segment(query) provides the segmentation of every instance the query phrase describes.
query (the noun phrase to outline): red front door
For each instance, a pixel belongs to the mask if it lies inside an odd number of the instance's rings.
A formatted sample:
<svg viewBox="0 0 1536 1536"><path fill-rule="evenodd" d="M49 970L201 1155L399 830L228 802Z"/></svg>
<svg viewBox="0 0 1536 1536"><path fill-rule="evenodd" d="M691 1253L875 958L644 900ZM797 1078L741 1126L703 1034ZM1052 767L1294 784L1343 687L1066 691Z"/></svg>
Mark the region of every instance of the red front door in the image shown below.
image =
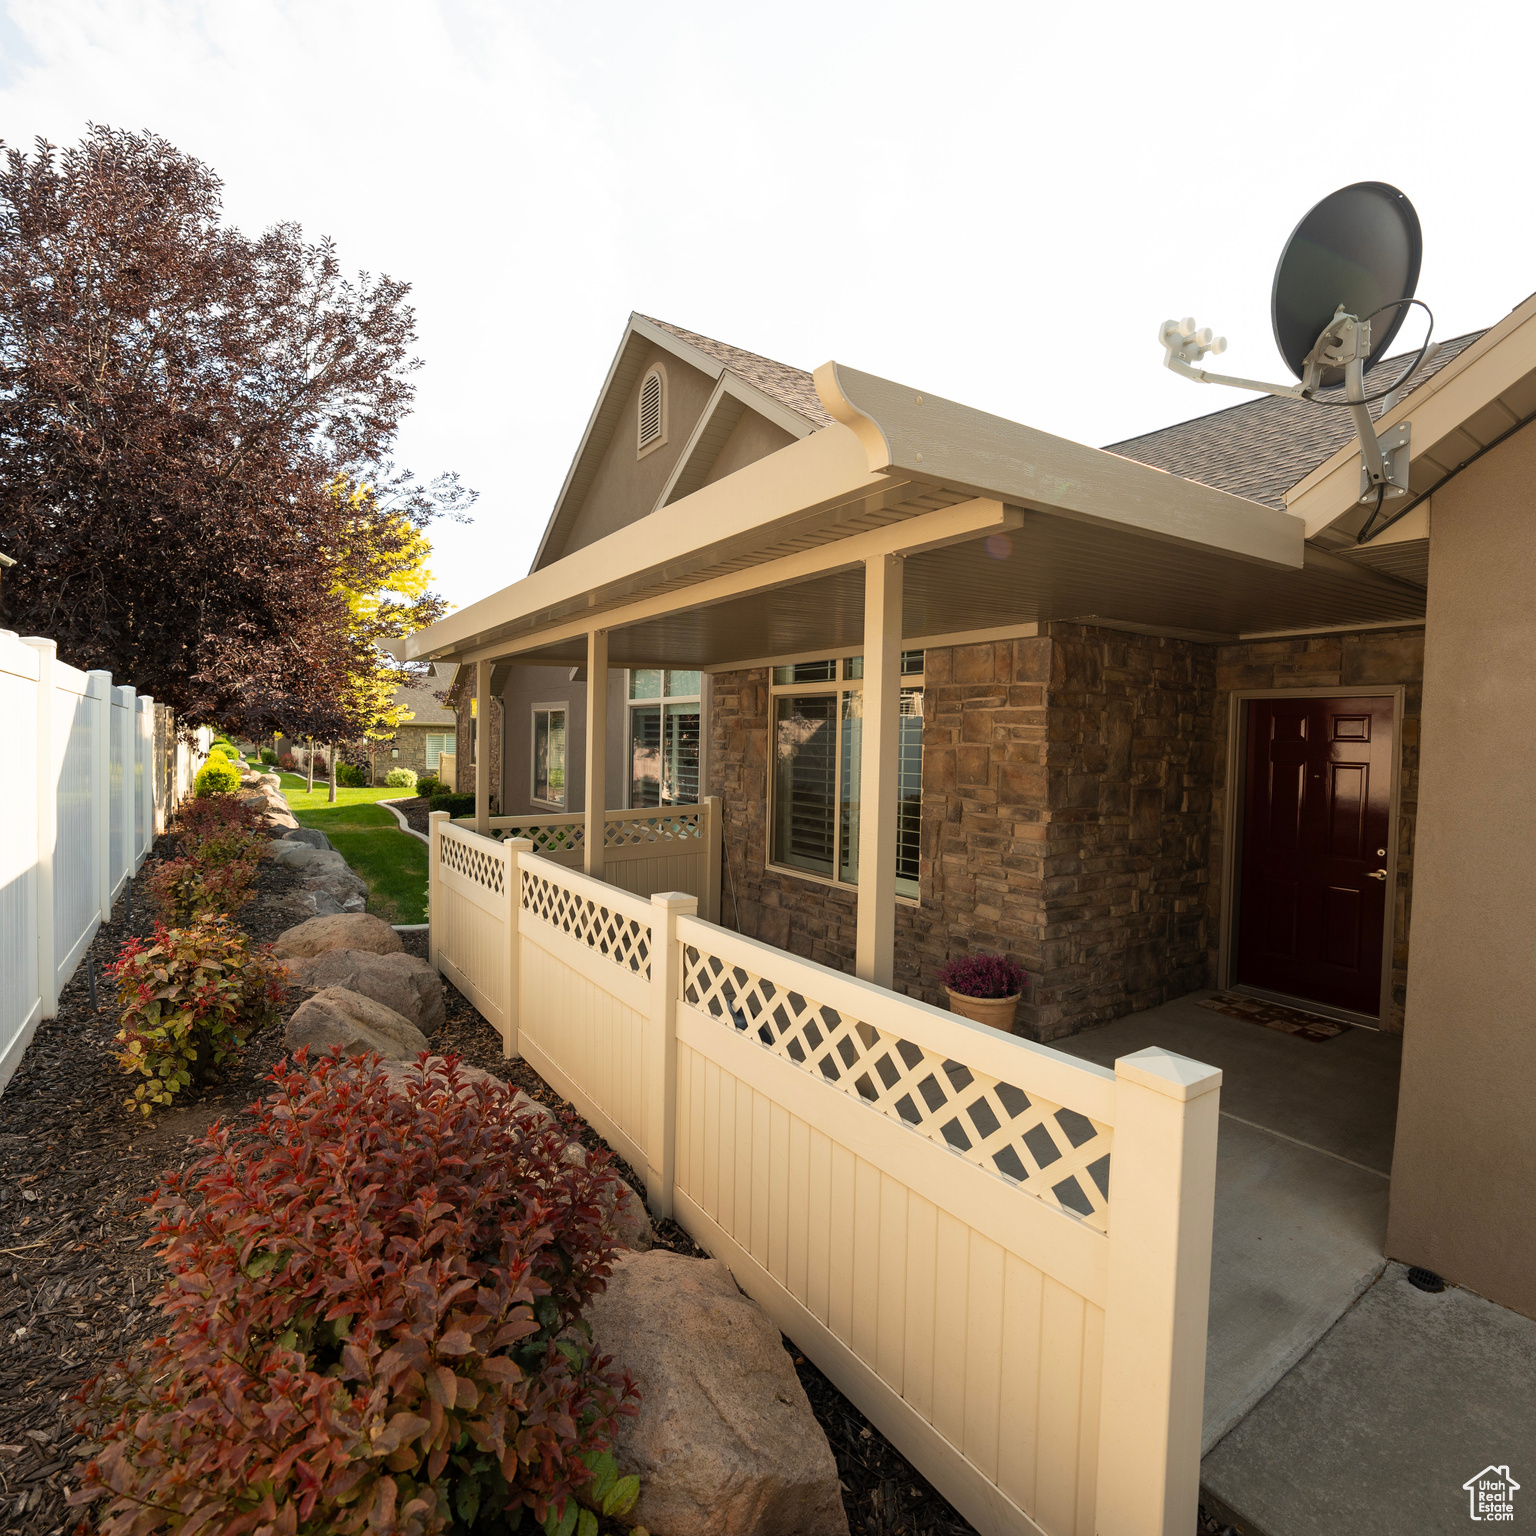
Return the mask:
<svg viewBox="0 0 1536 1536"><path fill-rule="evenodd" d="M1249 704L1236 976L1238 982L1371 1015L1379 1013L1382 952L1392 875L1387 865L1394 722L1391 698L1258 699Z"/></svg>

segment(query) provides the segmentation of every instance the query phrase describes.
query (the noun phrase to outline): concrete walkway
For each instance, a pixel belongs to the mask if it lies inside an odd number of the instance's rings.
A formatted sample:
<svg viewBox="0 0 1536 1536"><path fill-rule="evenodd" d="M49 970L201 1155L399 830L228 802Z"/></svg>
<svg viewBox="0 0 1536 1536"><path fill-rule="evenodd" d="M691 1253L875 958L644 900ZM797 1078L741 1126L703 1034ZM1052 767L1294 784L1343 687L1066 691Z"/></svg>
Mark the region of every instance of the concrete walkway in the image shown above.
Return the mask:
<svg viewBox="0 0 1536 1536"><path fill-rule="evenodd" d="M1245 1536L1423 1536L1475 1528L1463 1484L1488 1468L1503 1466L1525 1489L1512 1494L1515 1517L1498 1528L1536 1533L1536 1323L1463 1290L1424 1293L1407 1284L1405 1268L1382 1257L1400 1053L1398 1039L1357 1028L1326 1042L1310 1042L1199 1006L1204 991L1056 1043L1059 1049L1102 1064L1153 1043L1220 1067L1223 1071L1202 1463L1202 1499Z"/></svg>
<svg viewBox="0 0 1536 1536"><path fill-rule="evenodd" d="M1399 1039L1360 1028L1317 1043L1199 1007L1200 992L1052 1044L1067 1052L1111 1067L1116 1057L1156 1044L1221 1068L1223 1076L1202 1450L1208 1451L1305 1355L1381 1273L1400 1052Z"/></svg>
<svg viewBox="0 0 1536 1536"><path fill-rule="evenodd" d="M1484 1528L1472 1521L1465 1483L1487 1468L1503 1466L1522 1488L1511 1496L1515 1518L1494 1524L1499 1531L1536 1532L1536 1323L1458 1288L1430 1295L1407 1284L1405 1267L1395 1263L1319 1344L1202 1462L1202 1484L1220 1502L1214 1510L1249 1536L1434 1536Z"/></svg>

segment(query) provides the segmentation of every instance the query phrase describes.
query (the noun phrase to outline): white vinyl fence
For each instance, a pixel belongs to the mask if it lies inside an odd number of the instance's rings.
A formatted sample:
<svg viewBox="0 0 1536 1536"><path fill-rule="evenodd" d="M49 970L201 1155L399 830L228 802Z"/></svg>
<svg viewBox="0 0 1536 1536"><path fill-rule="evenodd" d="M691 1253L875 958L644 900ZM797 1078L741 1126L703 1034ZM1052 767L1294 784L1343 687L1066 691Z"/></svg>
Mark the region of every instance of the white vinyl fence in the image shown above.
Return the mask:
<svg viewBox="0 0 1536 1536"><path fill-rule="evenodd" d="M176 742L171 711L129 687L114 687L109 672L84 673L56 659L54 643L0 631L0 709L10 781L16 792L12 815L0 823L0 1092L9 1080L40 1019L55 1015L60 994L117 899L190 785L210 739L205 729L196 749Z"/></svg>
<svg viewBox="0 0 1536 1536"><path fill-rule="evenodd" d="M731 932L696 916L699 898L674 891L645 898L561 866L521 839L489 840L438 815L432 819L432 957L502 1032L506 1051L526 1058L644 1178L651 1210L679 1221L984 1536L1186 1536L1195 1527L1220 1073L1162 1050L1138 1051L1108 1070L990 1029Z"/></svg>

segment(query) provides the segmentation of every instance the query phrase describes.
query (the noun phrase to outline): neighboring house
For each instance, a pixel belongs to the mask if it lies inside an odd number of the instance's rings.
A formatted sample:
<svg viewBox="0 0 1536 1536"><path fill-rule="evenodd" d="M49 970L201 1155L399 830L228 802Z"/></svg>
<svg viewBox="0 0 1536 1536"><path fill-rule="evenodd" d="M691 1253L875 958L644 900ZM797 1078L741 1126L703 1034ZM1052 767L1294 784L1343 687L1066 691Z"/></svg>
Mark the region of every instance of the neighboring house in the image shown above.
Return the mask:
<svg viewBox="0 0 1536 1536"><path fill-rule="evenodd" d="M418 777L439 774L441 754L454 754L457 730L455 715L445 699L454 684L456 668L451 665L434 665L422 680L396 690L393 702L409 708L410 718L399 725L391 737L362 744L368 754L370 783L382 786L390 769L405 767L414 771Z"/></svg>
<svg viewBox="0 0 1536 1536"><path fill-rule="evenodd" d="M638 315L631 318L528 577L407 640L404 655L461 664L453 694L462 739L473 706L490 728L459 765L460 789L476 787L472 753L486 751L480 812L586 814L589 782L609 808L723 798L722 922L772 944L937 1003L943 962L971 950L1006 950L1030 972L1018 1029L1045 1042L1205 986L1235 986L1406 1036L1387 1251L1536 1316L1536 1226L1504 1215L1536 1204L1536 997L1530 981L1536 926L1536 539L1536 307L1533 297L1489 331L1451 341L1382 423L1412 420L1412 492L1384 530L1360 544L1359 459L1346 412L1268 396L1097 451L834 363L812 375Z"/></svg>

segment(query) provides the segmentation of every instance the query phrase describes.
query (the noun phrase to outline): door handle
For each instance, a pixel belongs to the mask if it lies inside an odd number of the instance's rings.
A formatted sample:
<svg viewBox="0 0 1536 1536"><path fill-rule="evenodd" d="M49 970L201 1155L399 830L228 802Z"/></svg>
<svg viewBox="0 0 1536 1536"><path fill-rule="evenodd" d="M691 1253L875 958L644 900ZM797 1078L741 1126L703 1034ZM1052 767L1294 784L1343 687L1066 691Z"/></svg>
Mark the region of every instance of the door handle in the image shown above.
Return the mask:
<svg viewBox="0 0 1536 1536"><path fill-rule="evenodd" d="M1371 878L1385 881L1387 877L1387 871L1383 869L1376 871L1366 873L1365 878Z"/></svg>

